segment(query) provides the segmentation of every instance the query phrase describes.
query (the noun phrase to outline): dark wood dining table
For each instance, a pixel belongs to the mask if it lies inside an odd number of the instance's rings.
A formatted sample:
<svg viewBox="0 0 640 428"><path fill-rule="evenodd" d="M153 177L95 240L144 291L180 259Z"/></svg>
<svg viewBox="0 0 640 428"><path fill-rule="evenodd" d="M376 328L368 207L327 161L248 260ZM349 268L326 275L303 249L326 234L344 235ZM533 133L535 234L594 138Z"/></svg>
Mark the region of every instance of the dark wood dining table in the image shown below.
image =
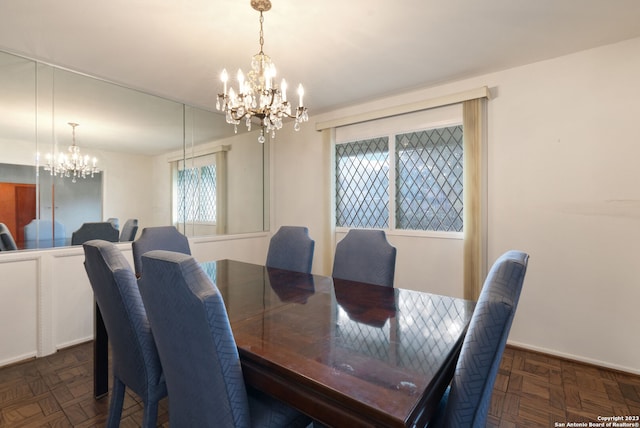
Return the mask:
<svg viewBox="0 0 640 428"><path fill-rule="evenodd" d="M240 356L245 382L293 406L325 425L337 427L398 427L423 426L431 417L452 377L460 350L475 304L467 300L398 288L383 287L374 285L270 268L259 265L229 260L222 260L200 264L222 293ZM108 389L107 338L100 319L96 319L96 364L94 368L96 396L104 395Z"/></svg>

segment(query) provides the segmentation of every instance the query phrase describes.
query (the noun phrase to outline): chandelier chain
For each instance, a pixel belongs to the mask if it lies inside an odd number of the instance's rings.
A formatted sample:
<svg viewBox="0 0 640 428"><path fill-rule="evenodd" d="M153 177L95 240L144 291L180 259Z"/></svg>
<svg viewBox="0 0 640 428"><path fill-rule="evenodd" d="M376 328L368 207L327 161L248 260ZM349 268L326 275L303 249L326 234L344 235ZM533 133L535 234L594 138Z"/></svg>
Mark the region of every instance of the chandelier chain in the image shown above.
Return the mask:
<svg viewBox="0 0 640 428"><path fill-rule="evenodd" d="M264 35L263 30L263 24L264 20L263 13L261 10L260 15L260 28L259 39L260 49L259 53L262 54L263 54Z"/></svg>

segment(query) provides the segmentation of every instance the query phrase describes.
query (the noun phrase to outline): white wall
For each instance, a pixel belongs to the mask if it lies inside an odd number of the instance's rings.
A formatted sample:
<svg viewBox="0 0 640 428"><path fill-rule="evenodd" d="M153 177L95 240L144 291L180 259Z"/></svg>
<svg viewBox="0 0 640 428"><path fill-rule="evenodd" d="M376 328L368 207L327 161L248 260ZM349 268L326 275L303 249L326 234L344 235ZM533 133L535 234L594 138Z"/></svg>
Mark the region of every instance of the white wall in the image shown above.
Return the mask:
<svg viewBox="0 0 640 428"><path fill-rule="evenodd" d="M353 114L360 109L369 111L392 105L433 98L483 86L490 86L493 97L488 104L488 180L488 263L510 248L528 252L531 257L524 288L509 340L517 345L640 374L640 342L633 339L640 322L640 194L640 169L636 164L640 154L637 134L640 64L640 38L625 42L483 76L442 85L314 116L300 133L294 133L290 124L280 131L273 145L273 224L306 224L317 243L313 272L330 273L333 245L330 203L330 148L323 140L322 134L314 131L314 123ZM463 257L453 244L443 252L439 246L393 236L389 238L398 248L396 286L424 289L443 294L459 295L463 275L453 262L442 266L443 255Z"/></svg>
<svg viewBox="0 0 640 428"><path fill-rule="evenodd" d="M153 193L148 190L154 188L156 182L152 174L153 166L153 158L146 156L108 152L103 151L99 153L100 159L100 166L103 170L103 220L112 217L119 218L120 227L122 227L128 218L138 218L140 230L145 227L158 225L155 221L155 213L153 203Z"/></svg>

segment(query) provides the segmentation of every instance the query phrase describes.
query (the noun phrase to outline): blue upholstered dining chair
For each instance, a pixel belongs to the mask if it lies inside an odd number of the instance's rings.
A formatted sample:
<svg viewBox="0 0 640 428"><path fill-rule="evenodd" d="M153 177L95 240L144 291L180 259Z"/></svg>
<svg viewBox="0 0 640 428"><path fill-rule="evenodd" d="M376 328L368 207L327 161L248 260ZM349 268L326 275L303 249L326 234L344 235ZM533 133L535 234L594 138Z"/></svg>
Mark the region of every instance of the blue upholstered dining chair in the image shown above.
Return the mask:
<svg viewBox="0 0 640 428"><path fill-rule="evenodd" d="M292 226L282 226L272 237L270 241L266 262L266 266L281 269L306 273L311 273L314 251L315 241L309 237L308 227Z"/></svg>
<svg viewBox="0 0 640 428"><path fill-rule="evenodd" d="M396 256L396 248L390 245L386 238L385 232L381 230L351 229L347 234L336 246L332 276L336 278L393 287Z"/></svg>
<svg viewBox="0 0 640 428"><path fill-rule="evenodd" d="M119 240L121 242L125 242L134 241L136 235L138 230L138 219L128 219L125 223L120 233Z"/></svg>
<svg viewBox="0 0 640 428"><path fill-rule="evenodd" d="M105 221L107 222L87 222L82 224L76 231L72 232L71 245L79 245L91 240L97 239L112 242L117 242L119 235L118 231L111 222Z"/></svg>
<svg viewBox="0 0 640 428"><path fill-rule="evenodd" d="M17 250L17 246L13 237L8 227L4 223L0 223L0 251L10 251Z"/></svg>
<svg viewBox="0 0 640 428"><path fill-rule="evenodd" d="M61 222L44 219L33 219L31 222L24 226L24 237L25 241L45 241L54 239L54 234L56 239L60 239L65 238L65 227Z"/></svg>
<svg viewBox="0 0 640 428"><path fill-rule="evenodd" d="M139 281L139 287L149 318L166 378L169 397L169 422L171 427L305 427L311 422L308 418L280 402L245 386L238 352L222 296L219 291L194 258L188 255L167 251L150 251L142 256L144 274Z"/></svg>
<svg viewBox="0 0 640 428"><path fill-rule="evenodd" d="M134 265L134 269L137 277L141 277L143 268L142 261L142 255L147 252L153 250L164 250L177 252L189 255L191 255L190 245L187 237L181 233L173 226L161 226L159 227L148 227L143 229L139 238L132 242L132 249Z"/></svg>
<svg viewBox="0 0 640 428"><path fill-rule="evenodd" d="M453 428L462 427L485 428L486 421L494 384L521 292L529 258L528 254L518 251L508 251L495 261L487 277L473 313L469 327L465 337L452 382L440 403L440 410L428 426Z"/></svg>
<svg viewBox="0 0 640 428"><path fill-rule="evenodd" d="M119 249L112 243L100 240L91 240L83 244L85 256L85 267L110 340L112 353L113 381L109 413L108 428L119 427L126 386L140 397L144 404L143 427L156 427L158 400L167 395L167 391L158 354L134 273Z"/></svg>

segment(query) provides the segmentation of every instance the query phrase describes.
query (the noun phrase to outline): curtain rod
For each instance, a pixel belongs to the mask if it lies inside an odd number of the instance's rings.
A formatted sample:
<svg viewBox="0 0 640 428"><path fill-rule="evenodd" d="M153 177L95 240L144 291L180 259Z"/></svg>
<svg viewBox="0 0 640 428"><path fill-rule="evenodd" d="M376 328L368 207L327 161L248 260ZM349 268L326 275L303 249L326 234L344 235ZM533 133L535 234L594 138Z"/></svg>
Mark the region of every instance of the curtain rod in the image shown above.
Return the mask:
<svg viewBox="0 0 640 428"><path fill-rule="evenodd" d="M489 98L490 93L488 87L485 86L478 88L457 93L420 101L362 113L341 118L316 123L316 131L343 126L400 115L413 112L451 105L474 99L485 98Z"/></svg>

